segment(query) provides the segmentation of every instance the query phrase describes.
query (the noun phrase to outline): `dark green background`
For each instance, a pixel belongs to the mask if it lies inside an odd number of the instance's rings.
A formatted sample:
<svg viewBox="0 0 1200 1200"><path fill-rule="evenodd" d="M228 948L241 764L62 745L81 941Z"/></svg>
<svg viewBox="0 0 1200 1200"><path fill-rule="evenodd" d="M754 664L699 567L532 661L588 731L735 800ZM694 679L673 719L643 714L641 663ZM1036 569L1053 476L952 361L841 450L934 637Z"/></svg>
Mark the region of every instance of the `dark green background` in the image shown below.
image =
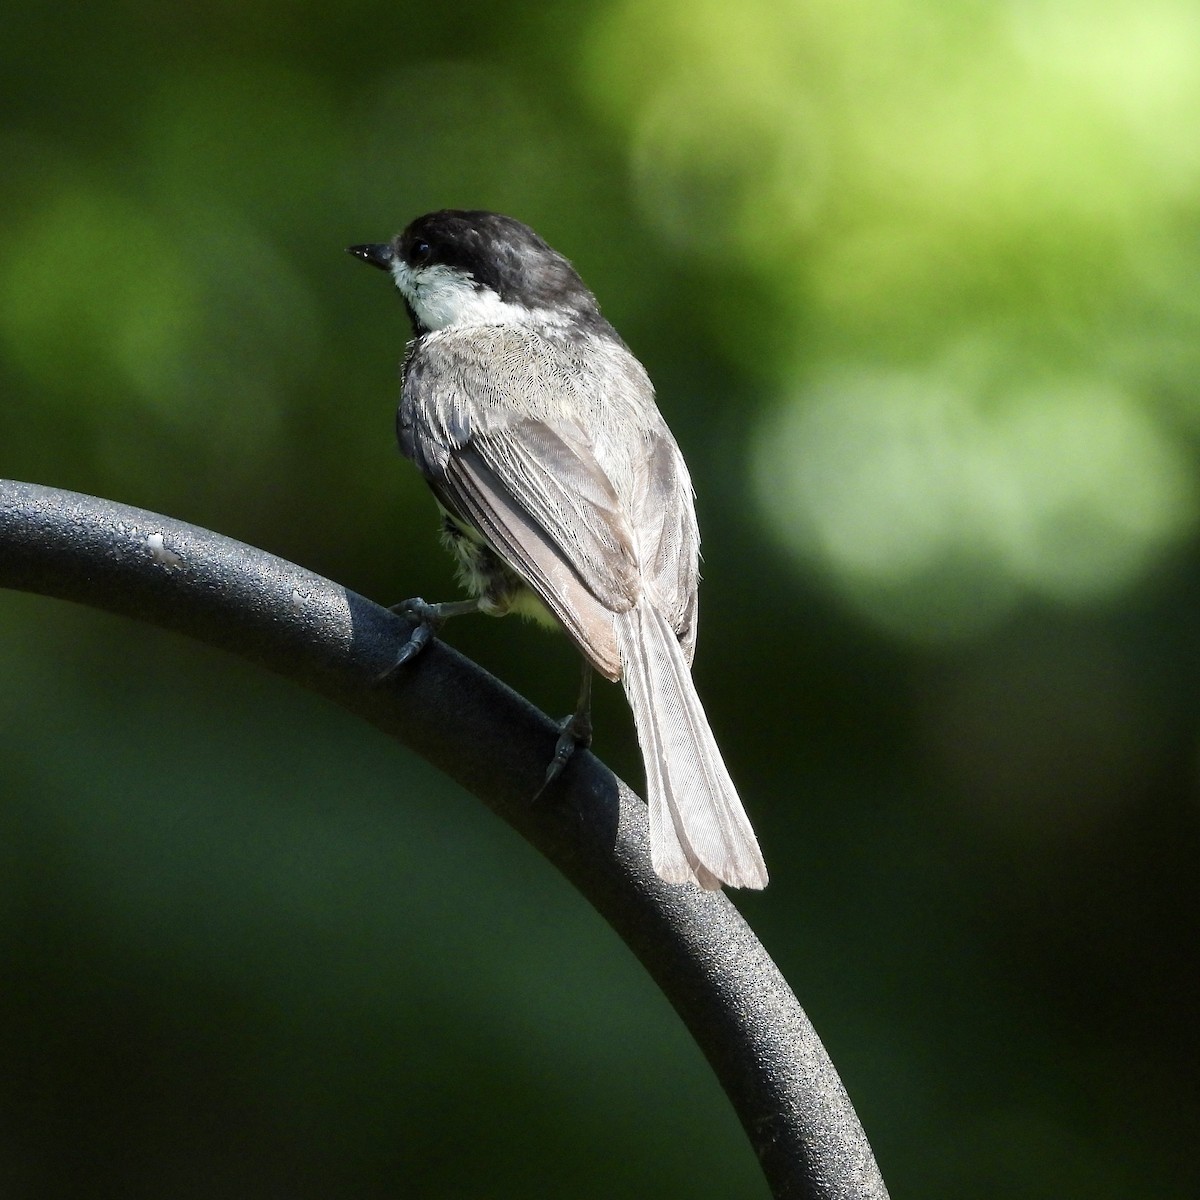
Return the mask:
<svg viewBox="0 0 1200 1200"><path fill-rule="evenodd" d="M956 2L393 3L129 3L6 5L0 42L0 473L142 505L265 547L382 601L454 595L430 500L391 440L404 312L386 280L341 253L437 206L493 207L525 219L573 259L651 375L692 468L706 551L696 678L774 874L765 894L736 897L825 1037L896 1197L1193 1197L1197 1191L1197 858L1200 343L1200 21L1186 0ZM6 1197L763 1196L754 1158L698 1052L629 954L556 874L484 810L379 735L281 682L173 637L36 597L1 594L0 610L0 1177ZM516 621L456 623L447 638L555 714L570 705L577 667L567 645ZM641 779L629 718L616 688L598 697L598 751L627 778Z"/></svg>

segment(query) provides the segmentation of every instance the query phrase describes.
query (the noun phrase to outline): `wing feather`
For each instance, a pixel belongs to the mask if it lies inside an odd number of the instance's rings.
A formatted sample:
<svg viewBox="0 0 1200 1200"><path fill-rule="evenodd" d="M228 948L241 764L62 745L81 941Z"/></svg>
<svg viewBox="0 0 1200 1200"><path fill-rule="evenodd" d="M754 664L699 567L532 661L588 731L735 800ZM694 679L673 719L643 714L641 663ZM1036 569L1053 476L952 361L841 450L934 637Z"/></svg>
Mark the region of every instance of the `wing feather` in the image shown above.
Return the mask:
<svg viewBox="0 0 1200 1200"><path fill-rule="evenodd" d="M609 339L590 347L587 372L571 359L580 351L521 328L497 327L473 331L471 346L448 330L421 340L407 361L399 424L401 450L416 463L445 507L473 526L534 591L602 674L614 679L622 674L613 617L632 610L645 590L678 635L689 663L694 648L698 542L689 478L680 452L653 403L653 392L642 368L619 342ZM608 431L598 448L590 430Z"/></svg>
<svg viewBox="0 0 1200 1200"><path fill-rule="evenodd" d="M589 660L606 678L619 679L622 670L613 627L614 611L625 611L631 604L618 596L608 604L596 594L599 589L584 577L565 554L555 536L522 505L506 479L494 472L472 444L449 455L444 474L432 485L442 504L469 522L501 556L520 575L558 619Z"/></svg>

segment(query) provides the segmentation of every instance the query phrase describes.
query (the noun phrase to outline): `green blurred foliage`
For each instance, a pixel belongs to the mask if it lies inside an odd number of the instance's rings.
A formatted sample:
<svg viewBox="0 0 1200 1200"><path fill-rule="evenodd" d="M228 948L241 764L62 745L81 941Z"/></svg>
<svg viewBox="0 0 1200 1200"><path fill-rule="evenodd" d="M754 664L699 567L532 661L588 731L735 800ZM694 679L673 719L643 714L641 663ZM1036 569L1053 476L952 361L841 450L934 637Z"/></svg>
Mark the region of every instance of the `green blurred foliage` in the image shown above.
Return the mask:
<svg viewBox="0 0 1200 1200"><path fill-rule="evenodd" d="M897 1197L1193 1197L1197 1192L1197 791L1200 361L1200 12L1187 0L871 0L646 0L579 4L167 4L9 5L0 46L0 473L134 502L256 543L383 600L453 594L427 494L391 441L404 312L392 291L341 253L437 206L491 207L522 217L571 256L652 375L694 472L706 554L697 678L774 873L766 894L738 899L827 1039ZM529 849L419 763L310 697L172 637L35 598L0 595L0 1105L0 1174L12 1196L265 1196L765 1195L752 1154L694 1045L614 936ZM574 695L568 647L519 623L453 625L448 638L555 713ZM616 688L598 697L598 748L627 778L641 779L629 722Z"/></svg>

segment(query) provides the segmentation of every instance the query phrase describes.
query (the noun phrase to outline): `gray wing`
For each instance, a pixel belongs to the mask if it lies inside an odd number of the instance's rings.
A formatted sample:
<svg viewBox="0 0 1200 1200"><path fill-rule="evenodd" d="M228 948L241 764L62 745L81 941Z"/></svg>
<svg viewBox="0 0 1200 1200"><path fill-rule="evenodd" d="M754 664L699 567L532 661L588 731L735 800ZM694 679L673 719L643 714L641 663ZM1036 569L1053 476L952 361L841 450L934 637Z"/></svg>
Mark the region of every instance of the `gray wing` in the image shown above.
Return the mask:
<svg viewBox="0 0 1200 1200"><path fill-rule="evenodd" d="M402 449L418 466L445 507L473 525L543 601L601 673L614 680L622 673L612 616L630 610L645 593L675 631L690 663L695 641L698 540L690 480L680 452L654 404L652 388L641 367L618 341L592 343L586 375L569 364L569 351L526 330L493 329L464 338L438 334L408 361L399 423ZM595 430L605 430L602 447L594 441ZM488 371L479 368L481 347Z"/></svg>
<svg viewBox="0 0 1200 1200"><path fill-rule="evenodd" d="M680 450L660 416L644 455L645 476L635 493L635 521L639 534L639 547L644 581L655 608L665 616L680 641L689 667L693 659L697 628L699 534L694 509L692 484Z"/></svg>
<svg viewBox="0 0 1200 1200"><path fill-rule="evenodd" d="M543 380L540 386L519 371L494 370L476 382L449 368L454 361L426 363L419 354L409 363L400 418L401 447L418 466L445 507L471 524L528 584L564 626L586 656L607 678L619 678L621 669L612 616L634 607L642 591L642 574L629 512L612 480L599 465L590 440L579 425L561 415L551 415ZM503 369L506 359L491 359Z"/></svg>
<svg viewBox="0 0 1200 1200"><path fill-rule="evenodd" d="M608 481L595 465L572 451L562 431L533 420L520 420L508 429L474 437L465 445L449 453L441 478L430 481L443 504L469 521L532 588L603 675L616 679L622 673L611 617L632 607L641 589L630 529Z"/></svg>

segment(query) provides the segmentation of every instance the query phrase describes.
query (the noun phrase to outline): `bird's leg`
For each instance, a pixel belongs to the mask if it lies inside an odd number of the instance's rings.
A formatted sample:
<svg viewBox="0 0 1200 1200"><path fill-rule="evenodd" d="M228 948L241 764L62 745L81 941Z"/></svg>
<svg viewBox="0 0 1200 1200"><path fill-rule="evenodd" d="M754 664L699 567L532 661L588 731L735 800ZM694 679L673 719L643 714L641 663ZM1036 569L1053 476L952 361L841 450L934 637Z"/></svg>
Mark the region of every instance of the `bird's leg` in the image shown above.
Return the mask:
<svg viewBox="0 0 1200 1200"><path fill-rule="evenodd" d="M415 597L388 607L390 612L412 619L415 623L408 640L401 648L394 662L376 678L377 684L386 681L394 672L417 656L427 645L447 619L480 611L480 600L476 599L429 604L422 599Z"/></svg>
<svg viewBox="0 0 1200 1200"><path fill-rule="evenodd" d="M592 736L592 727L590 711L591 701L592 665L584 658L582 665L581 684L575 711L561 723L554 754L547 768L542 786L533 798L537 800L560 775L577 747L589 747Z"/></svg>

